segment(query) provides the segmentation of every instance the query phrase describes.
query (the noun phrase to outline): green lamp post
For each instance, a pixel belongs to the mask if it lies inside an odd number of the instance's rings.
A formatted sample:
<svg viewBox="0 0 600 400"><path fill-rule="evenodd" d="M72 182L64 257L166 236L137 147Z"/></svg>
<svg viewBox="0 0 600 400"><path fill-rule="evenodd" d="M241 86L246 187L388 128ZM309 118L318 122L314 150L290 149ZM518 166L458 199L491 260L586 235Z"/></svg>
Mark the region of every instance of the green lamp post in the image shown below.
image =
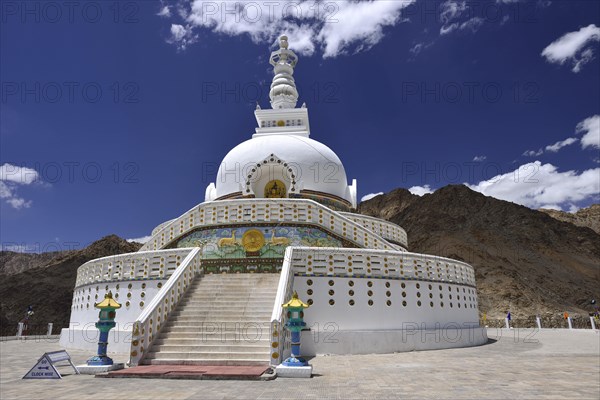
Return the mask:
<svg viewBox="0 0 600 400"><path fill-rule="evenodd" d="M309 307L309 305L301 301L298 297L297 292L294 292L291 300L281 306L288 310L288 320L285 327L291 332L291 355L281 364L287 367L305 367L309 365L305 359L300 357L300 343L301 331L307 325L303 320L304 314L303 310Z"/></svg>
<svg viewBox="0 0 600 400"><path fill-rule="evenodd" d="M95 308L100 309L99 316L99 321L95 324L96 328L100 331L100 335L98 345L97 355L91 358L87 362L87 366L100 366L113 365L113 360L107 356L108 335L110 330L115 327L116 324L114 320L116 315L116 310L120 308L121 304L114 300L112 296L112 292L108 292L105 296L104 300L95 304Z"/></svg>

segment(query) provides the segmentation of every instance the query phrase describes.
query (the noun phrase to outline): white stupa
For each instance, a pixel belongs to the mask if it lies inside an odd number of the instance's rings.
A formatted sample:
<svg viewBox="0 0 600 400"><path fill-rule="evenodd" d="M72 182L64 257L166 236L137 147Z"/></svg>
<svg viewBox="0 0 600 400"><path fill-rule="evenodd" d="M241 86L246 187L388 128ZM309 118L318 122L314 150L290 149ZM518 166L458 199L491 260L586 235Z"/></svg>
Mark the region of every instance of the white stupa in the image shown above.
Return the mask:
<svg viewBox="0 0 600 400"><path fill-rule="evenodd" d="M70 328L62 330L61 344L68 348L96 349L95 305L109 290L123 306L116 315L117 326L111 333L109 351L128 352L131 366L142 363L231 364L279 363L290 354L290 339L283 327L288 316L280 306L290 299L294 290L310 306L304 318L310 330L303 332L303 355L379 353L480 345L487 341L485 330L479 326L474 268L460 261L408 252L406 231L391 222L358 214L356 180L350 184L340 158L327 146L311 138L307 107L297 107L298 95L293 75L299 57L288 48L287 37L281 36L279 49L269 57L275 73L270 91L271 109L256 109L255 114L258 126L251 138L232 149L223 160L215 180L206 189L205 201L174 219L160 224L139 252L92 260L79 268L73 299Z"/></svg>

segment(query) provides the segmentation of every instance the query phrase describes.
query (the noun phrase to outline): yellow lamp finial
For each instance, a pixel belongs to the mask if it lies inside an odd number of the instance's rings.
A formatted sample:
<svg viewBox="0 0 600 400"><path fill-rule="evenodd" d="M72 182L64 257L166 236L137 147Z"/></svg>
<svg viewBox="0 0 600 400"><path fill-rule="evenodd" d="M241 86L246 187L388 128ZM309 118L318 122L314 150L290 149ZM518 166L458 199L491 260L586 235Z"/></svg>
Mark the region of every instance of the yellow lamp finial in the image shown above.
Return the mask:
<svg viewBox="0 0 600 400"><path fill-rule="evenodd" d="M294 291L291 300L281 306L284 308L307 308L310 306L309 305L300 300L296 291Z"/></svg>
<svg viewBox="0 0 600 400"><path fill-rule="evenodd" d="M116 309L121 308L121 304L114 300L112 296L112 292L110 290L105 296L104 300L99 303L95 303L93 307L101 309L106 308L111 308Z"/></svg>

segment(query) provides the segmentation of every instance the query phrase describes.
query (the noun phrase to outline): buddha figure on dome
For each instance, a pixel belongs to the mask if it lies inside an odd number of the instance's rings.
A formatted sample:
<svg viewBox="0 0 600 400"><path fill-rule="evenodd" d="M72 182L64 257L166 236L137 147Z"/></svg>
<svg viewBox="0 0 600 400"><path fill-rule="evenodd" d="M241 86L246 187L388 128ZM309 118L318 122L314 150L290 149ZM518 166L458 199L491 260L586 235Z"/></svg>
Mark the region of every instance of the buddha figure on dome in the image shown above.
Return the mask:
<svg viewBox="0 0 600 400"><path fill-rule="evenodd" d="M266 198L286 198L286 188L284 183L278 180L274 180L267 183L265 187L265 191L264 196Z"/></svg>

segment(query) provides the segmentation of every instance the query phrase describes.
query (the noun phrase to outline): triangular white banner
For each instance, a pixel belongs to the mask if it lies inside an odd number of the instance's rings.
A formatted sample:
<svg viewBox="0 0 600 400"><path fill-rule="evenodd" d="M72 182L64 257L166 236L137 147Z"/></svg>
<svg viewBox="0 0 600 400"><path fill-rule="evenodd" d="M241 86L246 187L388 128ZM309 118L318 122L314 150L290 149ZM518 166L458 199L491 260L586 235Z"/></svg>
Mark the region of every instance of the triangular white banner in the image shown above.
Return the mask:
<svg viewBox="0 0 600 400"><path fill-rule="evenodd" d="M22 379L60 379L62 378L60 374L53 365L46 355L43 355L34 366Z"/></svg>

